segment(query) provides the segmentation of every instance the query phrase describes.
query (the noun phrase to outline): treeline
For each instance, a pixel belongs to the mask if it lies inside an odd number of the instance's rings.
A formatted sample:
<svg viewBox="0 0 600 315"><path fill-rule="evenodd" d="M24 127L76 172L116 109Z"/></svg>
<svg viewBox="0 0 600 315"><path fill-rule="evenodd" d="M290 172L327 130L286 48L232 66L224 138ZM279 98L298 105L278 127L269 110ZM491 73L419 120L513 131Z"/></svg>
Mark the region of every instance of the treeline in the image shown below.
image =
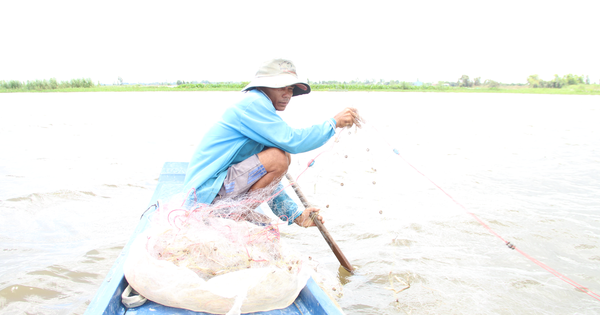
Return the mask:
<svg viewBox="0 0 600 315"><path fill-rule="evenodd" d="M584 84L584 79L583 75L579 76L578 75L568 74L561 77L555 74L553 80L547 81L541 80L537 74L535 75L530 75L527 79L529 86L533 88L561 88L565 86L571 85ZM589 76L586 76L585 84L590 84Z"/></svg>
<svg viewBox="0 0 600 315"><path fill-rule="evenodd" d="M456 81L439 81L435 83L426 83L418 81L412 82L393 80L387 81L381 80L365 80L361 81L355 80L342 82L338 81L308 81L313 91L323 91L339 90L348 91L375 91L398 90L446 90L456 88L486 88L494 90L511 86L519 86L525 88L560 88L572 85L589 85L590 81L588 76L569 74L561 77L556 74L551 81L544 81L537 75L530 75L527 79L527 83L515 83L507 84L488 79L482 82L480 76L472 79L467 75L463 75ZM54 78L47 80L38 80L22 82L14 80L6 81L0 80L0 90L8 91L34 91L76 88L93 88L101 84L96 85L90 78L74 79L67 81L58 81ZM205 80L200 82L194 81L188 82L179 79L176 83L178 89L201 90L216 90L231 91L243 89L249 82L210 82ZM122 87L131 84L125 83L120 76L117 85ZM159 86L173 84L164 82L155 84Z"/></svg>
<svg viewBox="0 0 600 315"><path fill-rule="evenodd" d="M444 82L438 82L438 84L426 83L418 81L414 82L410 81L403 81L395 80L385 81L382 79L378 80L366 80L360 81L356 80L346 81L341 81L343 82L333 80L323 81L309 81L311 88L316 89L326 88L330 89L334 88L357 89L363 90L368 89L379 89L383 90L388 89L402 89L406 90L413 89L418 89L437 86L435 85L440 85Z"/></svg>
<svg viewBox="0 0 600 315"><path fill-rule="evenodd" d="M250 83L248 82L226 82L204 83L186 83L178 81L178 84L177 88L184 89L204 89L208 90L223 89L240 90Z"/></svg>
<svg viewBox="0 0 600 315"><path fill-rule="evenodd" d="M310 84L312 91L344 90L342 91L382 91L405 90L438 90L449 89L449 86L440 85L436 85L425 83L420 85L416 85L412 82L399 81L393 82L393 81L373 83L363 83L359 82L349 83L344 82L342 83L335 83L330 81L326 83L317 83L311 82Z"/></svg>
<svg viewBox="0 0 600 315"><path fill-rule="evenodd" d="M393 90L434 90L449 89L449 86L439 85L438 86L426 83L418 86L411 82L393 81L369 83L359 82L352 82L352 83L332 81L324 81L320 82L309 82L312 90L317 91L342 90L347 91L370 91ZM241 90L250 82L243 82L239 83L233 82L222 82L220 83L211 83L181 84L176 87L182 89L220 90L226 89L229 90Z"/></svg>
<svg viewBox="0 0 600 315"><path fill-rule="evenodd" d="M455 84L449 83L451 82L446 83L451 86L466 87L479 87L483 86L485 87L496 88L500 87L500 83L496 81L488 79L483 82L481 82L481 77L477 77L475 78L471 81L468 75L463 75L459 78Z"/></svg>
<svg viewBox="0 0 600 315"><path fill-rule="evenodd" d="M481 87L498 88L501 84L492 80L486 80L482 83L480 77L470 80L469 76L464 75L456 81L439 81L436 83L429 83L421 82L418 80L415 82L411 82L395 80L386 81L382 80L377 81L373 80L343 82L333 81L326 81L310 82L311 86L313 90L329 90L333 89L346 90L446 90L455 87Z"/></svg>
<svg viewBox="0 0 600 315"><path fill-rule="evenodd" d="M96 86L90 78L74 79L67 81L62 81L58 82L55 78L48 79L41 80L29 81L23 82L14 80L6 81L0 81L0 88L11 90L47 90L69 88L88 88Z"/></svg>
<svg viewBox="0 0 600 315"><path fill-rule="evenodd" d="M590 81L589 76L586 76L584 82L584 75L579 75L568 74L561 77L556 74L553 80L547 81L540 79L538 75L530 75L527 79L528 84L504 84L489 79L482 82L480 76L471 80L468 75L463 75L458 79L456 83L450 82L439 82L439 84L446 84L453 87L457 86L460 87L476 87L480 86L484 87L495 88L502 86L523 86L527 85L532 88L561 88L565 86L572 85L585 84L589 85Z"/></svg>

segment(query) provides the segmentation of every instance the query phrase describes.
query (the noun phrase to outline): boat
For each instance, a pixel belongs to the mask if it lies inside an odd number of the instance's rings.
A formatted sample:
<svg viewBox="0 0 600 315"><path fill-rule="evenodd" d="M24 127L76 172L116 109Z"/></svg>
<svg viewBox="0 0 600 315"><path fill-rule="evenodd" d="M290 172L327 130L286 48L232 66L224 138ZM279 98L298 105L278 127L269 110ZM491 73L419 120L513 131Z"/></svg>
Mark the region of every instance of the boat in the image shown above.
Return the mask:
<svg viewBox="0 0 600 315"><path fill-rule="evenodd" d="M180 192L182 188L188 163L184 162L166 162L161 170L157 186L152 197L148 208L143 214L133 234L114 263L86 310L85 315L116 314L151 314L155 315L166 314L207 314L209 313L196 312L184 309L173 308L156 303L149 300L140 306L128 308L122 303L123 292L128 291L129 285L124 275L124 263L127 258L130 246L137 235L146 229L149 222L148 218L152 215L158 200L166 200L171 196ZM288 315L299 314L307 315L312 314L344 314L335 301L326 294L313 279L309 278L306 285L301 291L293 303L284 309L252 313L248 314L284 314Z"/></svg>

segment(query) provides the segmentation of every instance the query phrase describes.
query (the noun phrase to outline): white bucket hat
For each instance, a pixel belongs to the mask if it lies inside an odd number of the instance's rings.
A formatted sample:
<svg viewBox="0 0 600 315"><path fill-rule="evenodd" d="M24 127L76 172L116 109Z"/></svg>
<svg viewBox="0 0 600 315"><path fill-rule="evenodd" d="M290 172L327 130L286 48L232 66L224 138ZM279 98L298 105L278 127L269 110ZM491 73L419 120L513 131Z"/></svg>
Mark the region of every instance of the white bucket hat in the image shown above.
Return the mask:
<svg viewBox="0 0 600 315"><path fill-rule="evenodd" d="M311 89L307 82L298 78L294 64L290 60L280 59L273 59L262 64L252 81L241 91L247 91L257 87L281 88L294 85L293 97L294 96L310 93Z"/></svg>

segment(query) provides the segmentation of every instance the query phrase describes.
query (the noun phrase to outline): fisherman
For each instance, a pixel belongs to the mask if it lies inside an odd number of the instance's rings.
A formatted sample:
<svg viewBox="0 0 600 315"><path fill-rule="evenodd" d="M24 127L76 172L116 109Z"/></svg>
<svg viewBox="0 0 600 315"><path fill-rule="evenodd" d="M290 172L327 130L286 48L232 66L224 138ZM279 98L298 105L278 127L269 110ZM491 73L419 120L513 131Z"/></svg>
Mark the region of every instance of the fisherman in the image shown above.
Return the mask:
<svg viewBox="0 0 600 315"><path fill-rule="evenodd" d="M227 108L221 118L204 136L192 157L187 170L184 185L184 192L195 190L197 201L204 204L210 204L228 198L235 198L258 189L277 186L269 194L281 191L284 186L279 182L286 173L291 162L291 154L303 153L321 147L334 135L336 128L360 126L361 119L355 108L346 108L335 116L309 128L297 129L290 127L275 111L285 111L292 97L310 93L311 89L308 83L298 78L294 64L290 60L274 59L263 64L258 70L254 78L243 90L245 94L243 98L231 107ZM319 209L312 207L300 213L295 202L283 191L268 202L273 213L283 220L306 227L315 225L309 216L313 211L318 213ZM324 222L322 217L318 215L318 219Z"/></svg>

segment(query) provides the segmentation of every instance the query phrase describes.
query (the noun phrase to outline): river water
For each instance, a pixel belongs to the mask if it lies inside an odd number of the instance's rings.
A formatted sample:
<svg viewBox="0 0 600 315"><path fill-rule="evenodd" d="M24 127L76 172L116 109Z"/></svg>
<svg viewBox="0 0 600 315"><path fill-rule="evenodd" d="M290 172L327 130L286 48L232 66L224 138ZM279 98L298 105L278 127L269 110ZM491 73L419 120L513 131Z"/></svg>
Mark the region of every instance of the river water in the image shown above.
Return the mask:
<svg viewBox="0 0 600 315"><path fill-rule="evenodd" d="M315 92L294 99L282 115L292 126L301 127L321 122L347 106L356 106L367 121L363 129L342 131L337 140L317 150L295 156L290 169L311 202L321 207L328 229L350 262L358 268L354 275L338 274L339 264L317 230L292 226L283 230L285 240L320 263L321 272L333 275L344 284L336 302L349 314L599 314L600 292L600 122L600 96L488 94L330 92ZM134 92L130 93L36 93L0 94L0 312L4 314L82 314L147 207L164 161L187 161L203 134L240 92ZM574 287L535 263L535 259L588 290ZM513 251L469 213L519 249ZM314 166L305 171L308 161L316 157Z"/></svg>

